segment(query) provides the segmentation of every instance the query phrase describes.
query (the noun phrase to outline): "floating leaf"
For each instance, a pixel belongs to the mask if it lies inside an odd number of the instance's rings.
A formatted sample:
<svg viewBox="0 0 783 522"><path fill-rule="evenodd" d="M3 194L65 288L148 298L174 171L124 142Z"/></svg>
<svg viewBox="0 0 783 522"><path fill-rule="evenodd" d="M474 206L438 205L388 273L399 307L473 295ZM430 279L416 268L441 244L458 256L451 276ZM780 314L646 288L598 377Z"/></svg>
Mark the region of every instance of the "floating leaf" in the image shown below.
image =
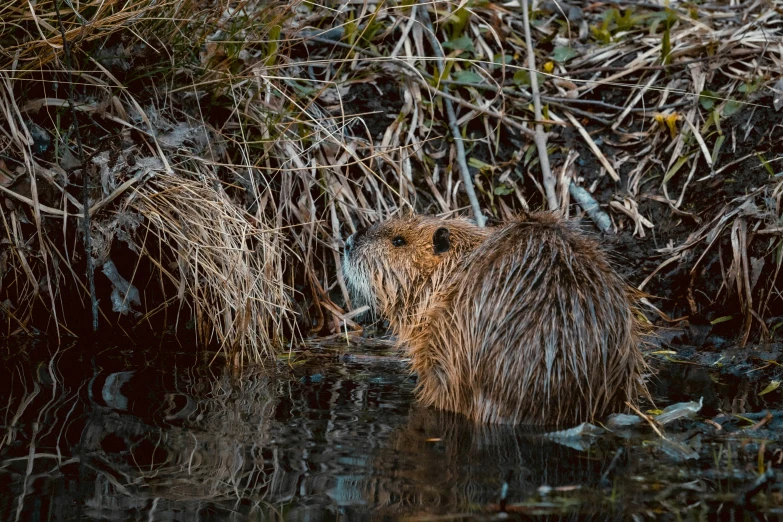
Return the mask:
<svg viewBox="0 0 783 522"><path fill-rule="evenodd" d="M572 48L567 46L560 46L555 48L552 54L552 60L559 63L565 63L577 56L578 56L578 52Z"/></svg>
<svg viewBox="0 0 783 522"><path fill-rule="evenodd" d="M643 419L637 415L617 413L615 414L611 414L606 420L605 424L608 429L614 429L637 425L641 423Z"/></svg>
<svg viewBox="0 0 783 522"><path fill-rule="evenodd" d="M656 418L659 423L663 425L680 418L691 417L701 410L703 403L703 397L697 402L693 401L689 402L684 402L671 405L665 408Z"/></svg>
<svg viewBox="0 0 783 522"><path fill-rule="evenodd" d="M685 442L681 442L665 438L662 438L660 445L662 452L672 459L676 462L683 462L689 460L694 460L699 458L699 453L692 448L691 448L689 444Z"/></svg>
<svg viewBox="0 0 783 522"><path fill-rule="evenodd" d="M584 423L580 425L569 429L548 433L544 436L554 441L565 446L581 451L587 450L593 443L596 437L600 436L605 430L589 423Z"/></svg>
<svg viewBox="0 0 783 522"><path fill-rule="evenodd" d="M771 392L775 390L780 387L781 383L781 381L777 380L773 380L757 395L761 396Z"/></svg>
<svg viewBox="0 0 783 522"><path fill-rule="evenodd" d="M727 316L723 316L715 319L711 321L710 322L711 325L714 325L729 321L734 317L730 315Z"/></svg>

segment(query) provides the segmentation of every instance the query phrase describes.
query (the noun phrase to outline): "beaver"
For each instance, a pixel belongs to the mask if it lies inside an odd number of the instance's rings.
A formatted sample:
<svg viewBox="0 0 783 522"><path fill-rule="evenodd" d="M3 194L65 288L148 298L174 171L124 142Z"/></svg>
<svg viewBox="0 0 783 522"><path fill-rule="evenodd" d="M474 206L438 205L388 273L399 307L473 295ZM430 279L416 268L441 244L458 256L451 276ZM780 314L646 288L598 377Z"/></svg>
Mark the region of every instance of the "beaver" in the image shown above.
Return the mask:
<svg viewBox="0 0 783 522"><path fill-rule="evenodd" d="M445 219L415 215L394 218L359 231L346 240L342 268L349 291L358 305L367 304L385 319L410 357L412 369L418 374L417 395L420 403L463 414L476 422L543 425L587 422L635 402L647 392L642 377L645 365L640 348L642 328L636 314L637 293L616 274L598 243L570 222L546 211L522 215L501 225L482 228L463 218Z"/></svg>

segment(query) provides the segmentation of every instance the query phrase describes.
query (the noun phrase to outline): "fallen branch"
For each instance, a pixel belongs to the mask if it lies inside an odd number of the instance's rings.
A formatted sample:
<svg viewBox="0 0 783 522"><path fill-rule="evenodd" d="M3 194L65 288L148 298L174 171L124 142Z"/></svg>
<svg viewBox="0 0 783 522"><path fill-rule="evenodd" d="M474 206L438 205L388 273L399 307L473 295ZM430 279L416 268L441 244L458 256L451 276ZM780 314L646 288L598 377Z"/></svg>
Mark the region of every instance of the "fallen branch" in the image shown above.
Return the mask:
<svg viewBox="0 0 783 522"><path fill-rule="evenodd" d="M569 193L594 222L601 232L606 233L611 232L612 228L611 220L608 214L602 210L597 202L587 190L577 185L571 181L569 185Z"/></svg>

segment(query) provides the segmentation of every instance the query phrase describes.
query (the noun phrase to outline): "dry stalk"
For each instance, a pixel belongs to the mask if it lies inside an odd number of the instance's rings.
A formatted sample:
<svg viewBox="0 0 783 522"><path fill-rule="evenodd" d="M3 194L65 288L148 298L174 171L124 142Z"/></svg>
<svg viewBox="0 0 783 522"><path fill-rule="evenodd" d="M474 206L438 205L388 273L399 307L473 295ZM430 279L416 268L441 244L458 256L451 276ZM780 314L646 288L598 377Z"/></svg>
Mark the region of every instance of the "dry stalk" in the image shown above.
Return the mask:
<svg viewBox="0 0 783 522"><path fill-rule="evenodd" d="M557 210L559 206L556 191L556 180L551 171L547 147L547 138L541 123L542 119L541 101L538 83L534 49L531 36L528 0L522 0L523 20L527 53L527 62L536 121L534 139L538 153L542 175L542 179L545 190L549 210Z"/></svg>
<svg viewBox="0 0 783 522"><path fill-rule="evenodd" d="M721 272L725 282L716 293L689 287L694 309L730 297L740 301L743 339L754 325L763 333L770 330L764 322L779 301L780 206L778 136L770 122L779 87L769 91L782 62L780 24L765 3L748 4L739 17L712 3L695 4L688 14L635 3L633 16L618 20L609 4L583 9L588 34L563 29L563 13L539 2L536 13L545 13L531 25L528 1L521 10L498 10L496 6L439 1L429 5L345 3L338 9L294 2L220 3L207 11L196 1L59 3L46 0L3 6L0 46L0 196L3 212L0 257L0 313L7 332L29 330L46 313L62 331L68 331L62 302L87 303L91 291L81 271L84 249L75 241L85 207L94 233L146 198L149 220L134 239L178 288L142 311L146 318L176 304L197 314L200 340L214 339L229 351L248 345L247 361L263 350L236 340L239 331L255 336L255 327L244 327L241 300L253 294L245 283L232 282L232 291L215 289L228 276L221 263L259 269L240 254L220 263L216 250L253 250L257 236L274 237L277 246L262 255L292 269L265 274L270 310L290 309L293 286L310 293L296 308L311 315L314 332L331 335L353 323L337 268L342 237L405 208L451 215L468 209L504 220L522 209L565 206L569 196L584 206L602 205L617 231L641 236L654 229L664 257L659 269L642 281L652 293L676 269L699 275L730 247L733 254ZM81 166L92 187L87 204L78 168L66 165L66 147L78 152L77 117L86 158L154 160L164 167L111 169L100 175ZM573 151L579 154L580 192L554 178L547 160L559 162ZM34 149L36 127L47 131L54 146L43 152ZM670 237L661 217L691 227ZM53 92L71 69L73 93ZM556 50L549 54L535 39L548 34ZM151 246L156 240L173 244L171 256ZM243 248L239 214L249 227ZM428 50L450 48L448 61ZM116 321L101 295L103 317ZM542 103L554 108L563 119L550 112L545 122ZM424 26L434 13L438 33ZM540 173L528 138L534 135ZM218 198L195 206L195 197ZM223 232L213 219L231 222ZM547 72L545 82L538 82L538 69ZM148 78L137 71L163 71ZM234 207L224 215L214 205ZM439 135L445 127L453 143ZM283 255L282 238L292 249ZM164 213L150 210L160 201ZM612 179L601 179L601 165Z"/></svg>
<svg viewBox="0 0 783 522"><path fill-rule="evenodd" d="M199 181L189 179L184 171L172 176L162 173L137 188L135 195L126 202L125 208L137 211L148 220L151 232L171 248L174 258L164 257L155 262L162 269L175 262L178 271L161 270L180 290L180 299L188 295L193 304L197 325L198 342L203 345L215 341L236 362L241 364L245 358L256 363L271 354L280 343L279 333L291 318L291 307L286 305L292 293L284 283L283 273L287 256L283 249L279 230L251 218L228 200L217 184L209 182L209 173L202 170L196 177ZM140 243L138 249L146 249Z"/></svg>
<svg viewBox="0 0 783 522"><path fill-rule="evenodd" d="M79 162L83 169L87 168L82 142L79 122L76 107L73 80L70 44L67 38L66 31L61 17L58 0L53 0L55 12L62 40L68 84L68 100L71 112L78 153ZM99 325L98 303L95 289L94 270L92 252L91 225L91 217L90 212L82 212L82 233L86 264L86 274L91 304L92 320L92 331L97 333ZM89 177L85 171L82 175L82 205L83 209L89 208Z"/></svg>
<svg viewBox="0 0 783 522"><path fill-rule="evenodd" d="M456 114L451 99L445 97L444 104L446 108L449 125L456 149L456 159L461 175L465 191L469 199L476 222L481 227L485 226L486 219L483 214L475 192L473 181L468 168L465 156L465 150L461 132L457 120ZM437 65L441 75L443 75L445 71L444 57L441 49L441 45L434 30L427 9L421 9L421 16L426 30L426 34L430 42L437 59ZM444 84L444 90L448 89Z"/></svg>

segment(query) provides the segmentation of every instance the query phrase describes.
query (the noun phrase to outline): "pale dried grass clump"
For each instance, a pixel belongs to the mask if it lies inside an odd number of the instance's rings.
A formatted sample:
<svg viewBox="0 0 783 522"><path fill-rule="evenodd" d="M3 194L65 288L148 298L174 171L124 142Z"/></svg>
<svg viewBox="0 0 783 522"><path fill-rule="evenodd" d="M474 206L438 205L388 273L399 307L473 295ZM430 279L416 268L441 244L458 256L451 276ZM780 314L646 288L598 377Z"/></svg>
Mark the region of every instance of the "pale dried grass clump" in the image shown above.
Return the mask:
<svg viewBox="0 0 783 522"><path fill-rule="evenodd" d="M126 202L124 207L134 210L146 218L146 227L158 241L171 248L152 250L164 253L158 260L147 247L147 236L136 244L142 254L148 255L162 276L178 287L177 302L192 305L199 345L217 344L235 356L235 362L241 363L246 359L257 361L268 355L282 342L281 335L291 312L290 302L292 291L284 282L284 262L287 257L280 231L251 217L226 196L217 180L211 178L208 172L201 172L194 181L181 174L159 174L140 186Z"/></svg>
<svg viewBox="0 0 783 522"><path fill-rule="evenodd" d="M201 21L222 24L221 11L203 11L199 2L118 2L54 3L45 1L27 6L7 5L0 12L17 22L0 31L2 71L0 94L0 119L5 127L0 137L0 196L3 206L0 251L0 314L7 334L44 328L59 335L81 332L72 326L75 314L88 315L94 306L102 332L128 324L116 311L131 319L131 324L170 327L186 332L192 318L199 346L216 346L227 352L233 362L257 361L273 353L296 332L291 308L292 288L283 282L291 258L275 215L262 210L249 214L241 188L232 184L239 172L253 171L252 164L233 164L220 133L206 123L203 113L194 118L175 111L153 91L131 92L116 76L129 67L131 56L184 44L197 47L216 27L198 28ZM88 255L92 261L96 281L108 276L113 288L111 299L94 294L82 268ZM132 272L116 267L111 256L120 241L139 257ZM254 153L240 141L233 149L249 162ZM152 284L163 297L159 303L149 299L143 291ZM84 216L90 216L89 243L85 248ZM50 89L47 82L62 81L65 88ZM154 267L152 275L140 262L143 257ZM251 181L243 189L255 193L259 190ZM63 50L62 31L71 45ZM81 187L86 177L88 183L86 196ZM179 30L192 23L191 31ZM89 66L89 73L76 66ZM30 97L29 91L45 97ZM47 150L55 150L53 161Z"/></svg>

